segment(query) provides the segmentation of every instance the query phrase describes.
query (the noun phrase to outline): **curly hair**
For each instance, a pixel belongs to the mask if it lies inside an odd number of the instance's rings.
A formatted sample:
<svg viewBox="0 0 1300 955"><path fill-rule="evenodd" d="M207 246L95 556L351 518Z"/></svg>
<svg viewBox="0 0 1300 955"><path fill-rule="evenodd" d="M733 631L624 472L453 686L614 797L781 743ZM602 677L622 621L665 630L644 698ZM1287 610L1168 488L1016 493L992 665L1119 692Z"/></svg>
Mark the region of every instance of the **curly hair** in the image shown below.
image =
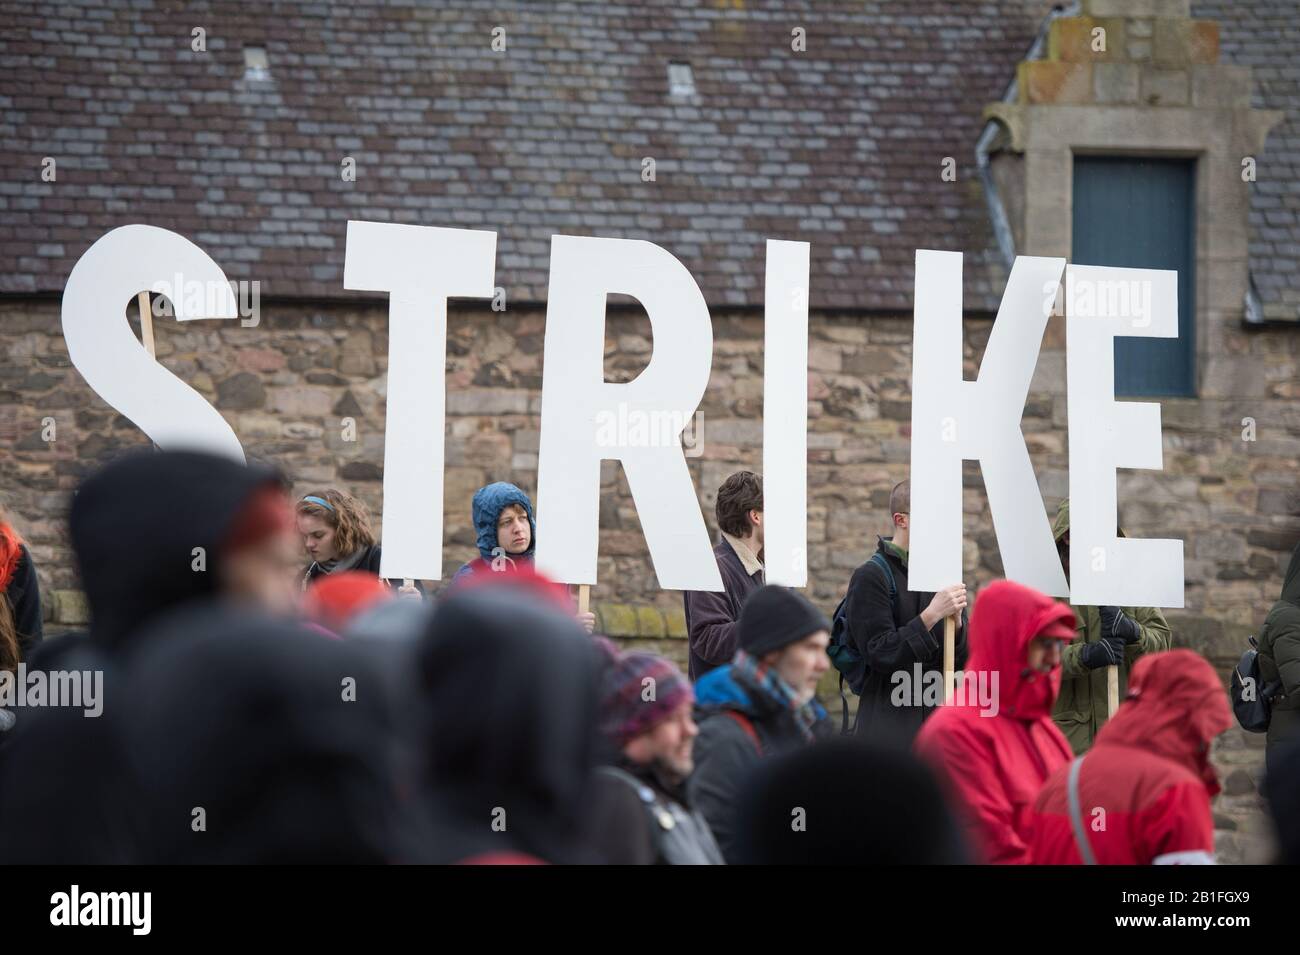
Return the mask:
<svg viewBox="0 0 1300 955"><path fill-rule="evenodd" d="M296 514L317 516L335 531L334 551L340 556L347 556L362 548L372 546L375 542L367 508L360 500L344 491L332 488L310 492L298 501L295 507ZM305 498L317 497L328 502L331 508L324 507Z"/></svg>
<svg viewBox="0 0 1300 955"><path fill-rule="evenodd" d="M728 477L719 488L716 501L715 512L720 530L737 538L745 538L751 532L751 523L748 515L751 510L763 511L763 494L762 477L750 471L740 471Z"/></svg>

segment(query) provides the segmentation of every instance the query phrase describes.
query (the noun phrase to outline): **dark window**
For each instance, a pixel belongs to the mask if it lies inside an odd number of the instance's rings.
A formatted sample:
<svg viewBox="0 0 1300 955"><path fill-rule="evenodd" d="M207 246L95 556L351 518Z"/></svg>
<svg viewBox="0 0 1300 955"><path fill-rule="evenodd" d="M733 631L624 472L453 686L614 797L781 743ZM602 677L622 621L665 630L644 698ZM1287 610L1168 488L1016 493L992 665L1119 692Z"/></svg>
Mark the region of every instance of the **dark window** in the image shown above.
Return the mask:
<svg viewBox="0 0 1300 955"><path fill-rule="evenodd" d="M1178 272L1179 335L1177 339L1124 337L1115 339L1115 391L1120 396L1195 396L1194 272L1195 268L1195 168L1193 160L1076 156L1073 164L1072 259L1074 264L1174 270Z"/></svg>

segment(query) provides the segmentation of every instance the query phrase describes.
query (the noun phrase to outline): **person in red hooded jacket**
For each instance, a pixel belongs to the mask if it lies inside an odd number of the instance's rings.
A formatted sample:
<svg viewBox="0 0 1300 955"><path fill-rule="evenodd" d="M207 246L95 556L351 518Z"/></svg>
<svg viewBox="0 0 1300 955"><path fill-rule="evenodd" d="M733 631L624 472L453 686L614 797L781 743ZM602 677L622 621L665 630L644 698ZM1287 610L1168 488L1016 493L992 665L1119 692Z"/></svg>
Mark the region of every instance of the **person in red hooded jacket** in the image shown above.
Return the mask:
<svg viewBox="0 0 1300 955"><path fill-rule="evenodd" d="M1211 665L1191 650L1179 649L1142 657L1132 671L1126 700L1100 731L1089 753L1051 775L1036 801L1030 860L1036 864L1078 865L1082 863L1122 865L1214 864L1214 829L1210 801L1221 789L1208 757L1212 740L1232 724L1225 689ZM1070 778L1074 774L1078 813L1071 811Z"/></svg>
<svg viewBox="0 0 1300 955"><path fill-rule="evenodd" d="M1044 781L1072 758L1070 746L1050 716L1061 680L1061 645L1075 636L1075 617L1069 606L1028 587L1003 579L987 586L976 599L970 623L970 656L951 703L941 706L922 727L914 745L919 755L941 773L977 858L986 863L1015 864L1028 862L1033 803Z"/></svg>

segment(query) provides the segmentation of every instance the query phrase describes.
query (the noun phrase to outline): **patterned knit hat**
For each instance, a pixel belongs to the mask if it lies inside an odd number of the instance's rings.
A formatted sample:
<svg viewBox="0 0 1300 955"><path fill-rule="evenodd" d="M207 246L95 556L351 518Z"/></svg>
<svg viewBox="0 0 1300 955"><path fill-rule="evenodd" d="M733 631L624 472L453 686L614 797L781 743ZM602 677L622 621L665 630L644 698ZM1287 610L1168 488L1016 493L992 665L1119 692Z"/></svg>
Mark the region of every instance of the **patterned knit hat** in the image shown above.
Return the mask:
<svg viewBox="0 0 1300 955"><path fill-rule="evenodd" d="M693 700L694 694L689 681L673 663L662 657L647 652L630 652L620 656L605 668L601 687L600 720L602 733L620 747L636 737L651 730L670 715L685 701Z"/></svg>

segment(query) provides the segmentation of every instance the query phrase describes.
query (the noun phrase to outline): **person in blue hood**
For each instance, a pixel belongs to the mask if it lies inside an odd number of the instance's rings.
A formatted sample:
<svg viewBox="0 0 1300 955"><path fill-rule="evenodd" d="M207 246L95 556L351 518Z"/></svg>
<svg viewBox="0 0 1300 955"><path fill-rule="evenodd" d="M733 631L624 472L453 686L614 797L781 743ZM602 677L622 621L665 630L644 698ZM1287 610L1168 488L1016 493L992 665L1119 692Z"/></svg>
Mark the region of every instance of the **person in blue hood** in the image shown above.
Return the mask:
<svg viewBox="0 0 1300 955"><path fill-rule="evenodd" d="M498 481L481 488L474 494L472 501L472 520L477 536L476 542L480 556L464 564L452 579L458 580L473 574L512 566L519 562L531 563L535 552L536 528L532 504L526 493L512 483Z"/></svg>
<svg viewBox="0 0 1300 955"><path fill-rule="evenodd" d="M464 564L452 578L453 586L481 573L531 568L536 548L536 525L532 502L524 491L511 483L499 481L480 488L472 498L472 520L477 536L476 543L480 556ZM588 612L575 615L589 633L594 629L595 615Z"/></svg>

